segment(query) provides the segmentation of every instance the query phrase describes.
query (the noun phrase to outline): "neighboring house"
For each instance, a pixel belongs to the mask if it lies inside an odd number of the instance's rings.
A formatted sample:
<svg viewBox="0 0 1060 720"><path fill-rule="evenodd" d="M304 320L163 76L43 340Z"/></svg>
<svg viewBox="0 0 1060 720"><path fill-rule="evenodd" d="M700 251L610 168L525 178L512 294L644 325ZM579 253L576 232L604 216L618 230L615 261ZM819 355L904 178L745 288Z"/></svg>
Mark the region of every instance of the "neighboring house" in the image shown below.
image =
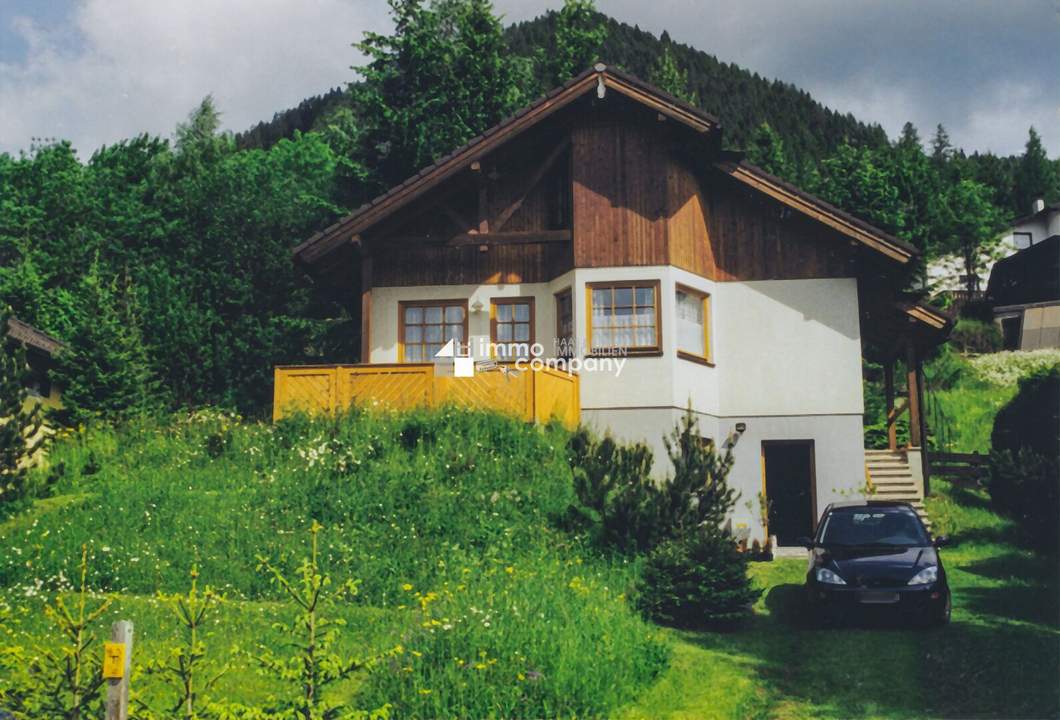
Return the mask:
<svg viewBox="0 0 1060 720"><path fill-rule="evenodd" d="M26 384L29 397L28 402L38 403L51 408L61 408L61 389L53 382L52 375L55 364L55 357L64 347L63 343L55 338L15 318L11 318L8 323L7 336L20 342L26 350L26 357L29 368Z"/></svg>
<svg viewBox="0 0 1060 720"><path fill-rule="evenodd" d="M912 430L909 463L904 452L884 453L877 487L889 497L921 497L922 393L919 357L947 334L951 319L930 307L904 301L899 291L917 253L913 247L761 171L723 148L721 125L715 118L627 74L598 65L295 248L295 260L318 280L360 299L362 364L341 375L326 376L326 368L277 369L277 409L298 393L281 384L281 370L306 387L323 398L364 401L388 396L397 405L423 397L410 380L451 339L458 349L483 359L511 343L539 343L545 360L572 358L580 367L577 388L581 421L622 440L647 442L655 452L657 473L669 470L662 439L690 406L706 440L734 443L735 465L729 481L742 495L732 517L737 532L757 539L776 534L783 545L811 532L821 510L831 502L864 494L867 474L863 435L862 356L884 363L894 406L894 360L909 363L908 403L891 416L909 410ZM473 390L483 375L447 380ZM621 373L603 367L606 359L623 359ZM506 386L489 372L492 393ZM767 530L762 505L770 506Z"/></svg>
<svg viewBox="0 0 1060 720"><path fill-rule="evenodd" d="M933 295L947 295L959 305L968 300L980 300L984 295L981 279L990 277L994 264L1000 260L1060 233L1060 203L1047 206L1043 199L1037 199L1032 205L1030 214L1017 219L1002 233L997 246L988 253L983 253L980 258L981 276L977 275L973 280L975 288L970 298L968 292L968 279L963 259L957 255L947 255L934 259L926 268L927 287Z"/></svg>
<svg viewBox="0 0 1060 720"><path fill-rule="evenodd" d="M1002 238L1001 242L1004 247L1009 248L1007 255L1017 251L1026 249L1050 237L1060 235L1060 203L1046 205L1043 199L1036 199L1032 205L1030 214L1015 220Z"/></svg>
<svg viewBox="0 0 1060 720"><path fill-rule="evenodd" d="M1060 347L1060 227L1053 227L1057 232L1048 237L1029 236L1032 241L1028 246L994 265L987 290L987 299L992 304L994 319L1001 330L1006 350L1029 350ZM1060 212L1054 209L1052 223L1060 225Z"/></svg>

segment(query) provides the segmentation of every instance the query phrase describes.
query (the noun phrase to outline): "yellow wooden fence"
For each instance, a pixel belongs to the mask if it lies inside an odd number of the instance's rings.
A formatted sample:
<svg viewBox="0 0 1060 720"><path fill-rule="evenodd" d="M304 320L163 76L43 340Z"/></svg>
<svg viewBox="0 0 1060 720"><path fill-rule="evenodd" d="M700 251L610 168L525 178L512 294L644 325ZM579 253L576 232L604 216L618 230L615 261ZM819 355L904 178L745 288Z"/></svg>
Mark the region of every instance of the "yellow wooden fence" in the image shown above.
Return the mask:
<svg viewBox="0 0 1060 720"><path fill-rule="evenodd" d="M476 373L473 377L463 378L436 374L434 364L321 365L313 366L277 366L274 375L274 420L292 412L331 412L354 405L402 410L417 407L436 407L449 404L469 408L494 410L521 417L532 422L545 422L555 417L569 427L576 427L580 419L579 381L577 376L549 368L517 369L509 363L503 369Z"/></svg>

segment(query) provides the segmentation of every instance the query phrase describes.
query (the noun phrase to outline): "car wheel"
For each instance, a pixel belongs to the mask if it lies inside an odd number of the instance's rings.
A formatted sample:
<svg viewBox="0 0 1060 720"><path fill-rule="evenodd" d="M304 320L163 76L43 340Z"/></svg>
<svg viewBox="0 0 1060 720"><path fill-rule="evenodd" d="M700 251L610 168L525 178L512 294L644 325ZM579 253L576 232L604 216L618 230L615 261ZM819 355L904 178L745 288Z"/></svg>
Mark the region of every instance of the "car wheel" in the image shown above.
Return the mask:
<svg viewBox="0 0 1060 720"><path fill-rule="evenodd" d="M933 625L937 627L943 627L950 623L952 607L951 598L947 595L946 603L942 611L937 614L933 619Z"/></svg>

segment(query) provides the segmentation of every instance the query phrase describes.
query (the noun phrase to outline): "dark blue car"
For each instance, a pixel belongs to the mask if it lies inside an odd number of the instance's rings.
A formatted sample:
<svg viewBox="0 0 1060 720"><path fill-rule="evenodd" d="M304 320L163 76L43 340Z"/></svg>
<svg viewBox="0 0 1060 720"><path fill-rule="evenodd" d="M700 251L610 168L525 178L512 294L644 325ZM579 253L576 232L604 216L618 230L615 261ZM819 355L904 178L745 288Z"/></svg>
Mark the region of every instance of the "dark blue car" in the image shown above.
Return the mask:
<svg viewBox="0 0 1060 720"><path fill-rule="evenodd" d="M803 538L803 543L811 552L805 586L808 599L819 621L828 622L858 610L888 608L933 625L944 625L950 620L951 600L944 567L938 549L948 543L944 536L933 540L914 509L908 503L869 501L831 504L824 510L814 539Z"/></svg>

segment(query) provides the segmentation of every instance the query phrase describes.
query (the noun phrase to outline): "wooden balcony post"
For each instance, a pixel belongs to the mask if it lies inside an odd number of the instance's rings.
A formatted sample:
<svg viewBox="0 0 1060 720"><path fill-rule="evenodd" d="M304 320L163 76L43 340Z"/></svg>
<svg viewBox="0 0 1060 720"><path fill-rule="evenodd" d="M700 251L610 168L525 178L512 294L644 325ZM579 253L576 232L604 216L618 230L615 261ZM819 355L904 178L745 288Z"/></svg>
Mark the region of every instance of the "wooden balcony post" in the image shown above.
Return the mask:
<svg viewBox="0 0 1060 720"><path fill-rule="evenodd" d="M370 255L363 255L361 259L361 330L360 363L371 363L371 331L370 324L373 275L373 261Z"/></svg>
<svg viewBox="0 0 1060 720"><path fill-rule="evenodd" d="M894 413L895 404L894 373L894 359L890 358L885 361L883 366L884 374L884 385L886 405L886 420L888 443L888 448L893 451L897 449L897 444L896 419Z"/></svg>
<svg viewBox="0 0 1060 720"><path fill-rule="evenodd" d="M909 447L922 447L922 389L921 368L914 345L908 344L906 353L907 367L907 384L909 415Z"/></svg>

